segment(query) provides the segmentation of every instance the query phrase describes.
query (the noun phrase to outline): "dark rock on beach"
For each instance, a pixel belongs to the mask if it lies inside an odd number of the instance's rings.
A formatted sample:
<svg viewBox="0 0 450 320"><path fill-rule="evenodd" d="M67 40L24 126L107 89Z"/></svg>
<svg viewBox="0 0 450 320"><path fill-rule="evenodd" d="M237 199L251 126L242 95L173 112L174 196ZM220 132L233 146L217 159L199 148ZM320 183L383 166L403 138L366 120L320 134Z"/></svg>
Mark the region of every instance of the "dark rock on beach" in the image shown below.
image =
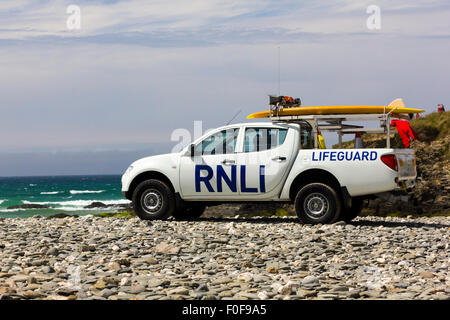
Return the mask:
<svg viewBox="0 0 450 320"><path fill-rule="evenodd" d="M86 209L105 208L106 208L109 206L101 202L97 201L96 202L92 202L92 203L84 207Z"/></svg>
<svg viewBox="0 0 450 320"><path fill-rule="evenodd" d="M71 215L64 213L59 213L52 215L46 218L49 219L59 218L74 217L78 217L78 215Z"/></svg>
<svg viewBox="0 0 450 320"><path fill-rule="evenodd" d="M35 204L24 204L20 205L15 205L7 207L8 210L15 209L45 209L49 208L49 207L45 205Z"/></svg>

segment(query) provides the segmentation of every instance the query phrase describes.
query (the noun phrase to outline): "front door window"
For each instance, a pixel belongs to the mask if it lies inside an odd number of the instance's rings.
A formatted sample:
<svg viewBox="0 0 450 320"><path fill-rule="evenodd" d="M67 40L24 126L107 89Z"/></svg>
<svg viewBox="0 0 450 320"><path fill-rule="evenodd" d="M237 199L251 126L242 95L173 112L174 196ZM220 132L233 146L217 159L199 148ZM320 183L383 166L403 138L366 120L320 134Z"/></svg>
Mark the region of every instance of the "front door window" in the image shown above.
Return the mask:
<svg viewBox="0 0 450 320"><path fill-rule="evenodd" d="M224 130L211 135L198 144L196 148L196 154L207 155L229 154L235 152L238 133L240 131L237 129L230 129Z"/></svg>

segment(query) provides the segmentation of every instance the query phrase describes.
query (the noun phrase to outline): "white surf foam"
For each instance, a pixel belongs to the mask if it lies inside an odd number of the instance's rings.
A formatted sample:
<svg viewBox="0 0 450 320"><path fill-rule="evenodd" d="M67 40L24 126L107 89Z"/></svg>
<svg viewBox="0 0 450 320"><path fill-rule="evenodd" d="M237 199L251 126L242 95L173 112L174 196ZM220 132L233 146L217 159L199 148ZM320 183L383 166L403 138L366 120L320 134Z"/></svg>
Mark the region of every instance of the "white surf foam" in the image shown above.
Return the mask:
<svg viewBox="0 0 450 320"><path fill-rule="evenodd" d="M130 200L124 199L121 199L117 200L80 200L58 201L36 202L34 202L23 200L23 204L33 204L50 205L54 204L55 205L67 205L72 206L85 205L89 205L93 203L94 202L101 202L106 205L116 205L127 204L131 202Z"/></svg>
<svg viewBox="0 0 450 320"><path fill-rule="evenodd" d="M44 195L52 195L60 193L60 191L55 191L53 192L42 192L39 194Z"/></svg>
<svg viewBox="0 0 450 320"><path fill-rule="evenodd" d="M73 211L90 210L94 210L105 209L103 208L93 208L87 209L84 207L96 202L100 202L106 205L111 208L112 207L116 207L120 205L127 204L131 203L131 201L124 199L120 199L118 200L83 200L61 201L34 202L23 200L23 204L31 204L48 205L51 209L60 210Z"/></svg>
<svg viewBox="0 0 450 320"><path fill-rule="evenodd" d="M106 190L98 190L94 191L88 190L70 190L70 194L88 194L101 193L105 191Z"/></svg>
<svg viewBox="0 0 450 320"><path fill-rule="evenodd" d="M63 206L59 207L52 207L51 209L55 210L70 211L84 211L104 209L102 208L85 208L82 206L78 207ZM107 210L111 210L113 209L109 209Z"/></svg>
<svg viewBox="0 0 450 320"><path fill-rule="evenodd" d="M5 201L7 200L0 200L0 205Z"/></svg>
<svg viewBox="0 0 450 320"><path fill-rule="evenodd" d="M23 211L27 209L25 209L0 209L0 212L8 213L12 212Z"/></svg>

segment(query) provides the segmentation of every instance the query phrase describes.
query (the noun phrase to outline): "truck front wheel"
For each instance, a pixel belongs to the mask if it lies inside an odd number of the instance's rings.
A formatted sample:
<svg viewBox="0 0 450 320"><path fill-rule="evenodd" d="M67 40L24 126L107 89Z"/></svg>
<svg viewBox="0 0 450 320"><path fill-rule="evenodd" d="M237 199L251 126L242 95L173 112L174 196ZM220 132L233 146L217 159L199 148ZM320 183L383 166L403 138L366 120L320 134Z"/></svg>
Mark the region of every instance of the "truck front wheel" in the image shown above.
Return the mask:
<svg viewBox="0 0 450 320"><path fill-rule="evenodd" d="M311 224L316 224L323 223L321 224L332 223L338 220L341 212L341 202L335 190L327 185L320 183L311 183L301 188L297 194L295 201L295 206L296 212L301 222Z"/></svg>
<svg viewBox="0 0 450 320"><path fill-rule="evenodd" d="M175 201L173 193L169 187L163 182L159 180L151 179L139 184L134 191L132 199L134 209L138 217L144 220L150 220L165 219L172 214L175 208Z"/></svg>

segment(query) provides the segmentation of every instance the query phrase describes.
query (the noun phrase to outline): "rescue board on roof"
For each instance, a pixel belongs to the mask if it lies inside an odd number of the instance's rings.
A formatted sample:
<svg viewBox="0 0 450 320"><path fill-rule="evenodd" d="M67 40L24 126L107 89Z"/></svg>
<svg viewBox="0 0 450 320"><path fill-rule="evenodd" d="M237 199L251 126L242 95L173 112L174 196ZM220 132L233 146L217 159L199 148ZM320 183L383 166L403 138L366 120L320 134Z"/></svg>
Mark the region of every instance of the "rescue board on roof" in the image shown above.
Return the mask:
<svg viewBox="0 0 450 320"><path fill-rule="evenodd" d="M273 116L285 116L308 115L320 115L343 114L381 114L385 113L398 114L411 114L424 112L424 110L416 108L406 108L403 103L402 99L396 99L387 106L354 105L328 106L308 106L288 107L278 108L278 110L267 110L251 114L247 116L248 119L259 118L265 118Z"/></svg>

